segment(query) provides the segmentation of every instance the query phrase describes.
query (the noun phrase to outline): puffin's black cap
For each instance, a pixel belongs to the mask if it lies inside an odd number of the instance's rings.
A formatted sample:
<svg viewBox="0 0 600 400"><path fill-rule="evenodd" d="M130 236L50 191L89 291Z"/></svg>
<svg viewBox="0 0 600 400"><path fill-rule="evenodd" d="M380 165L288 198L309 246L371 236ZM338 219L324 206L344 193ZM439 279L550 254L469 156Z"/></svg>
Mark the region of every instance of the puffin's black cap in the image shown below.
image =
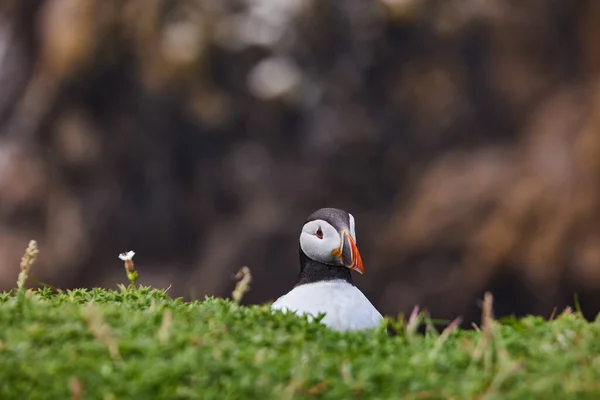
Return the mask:
<svg viewBox="0 0 600 400"><path fill-rule="evenodd" d="M349 229L350 225L350 217L349 213L343 210L334 208L322 208L315 211L307 218L306 222L308 222L319 219L327 222L340 232L344 229Z"/></svg>

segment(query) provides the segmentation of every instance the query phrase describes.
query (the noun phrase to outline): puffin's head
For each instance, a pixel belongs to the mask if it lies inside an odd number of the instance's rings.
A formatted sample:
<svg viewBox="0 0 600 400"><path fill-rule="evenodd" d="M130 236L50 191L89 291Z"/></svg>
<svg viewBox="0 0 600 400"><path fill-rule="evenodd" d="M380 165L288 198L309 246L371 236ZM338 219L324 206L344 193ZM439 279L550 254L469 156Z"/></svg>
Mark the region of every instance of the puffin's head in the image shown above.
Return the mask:
<svg viewBox="0 0 600 400"><path fill-rule="evenodd" d="M316 211L308 217L307 221L303 227L300 237L300 247L306 256L315 261L330 265L345 267L363 274L364 269L361 257L356 245L355 224L354 217L349 213L340 209L330 208L323 208Z"/></svg>

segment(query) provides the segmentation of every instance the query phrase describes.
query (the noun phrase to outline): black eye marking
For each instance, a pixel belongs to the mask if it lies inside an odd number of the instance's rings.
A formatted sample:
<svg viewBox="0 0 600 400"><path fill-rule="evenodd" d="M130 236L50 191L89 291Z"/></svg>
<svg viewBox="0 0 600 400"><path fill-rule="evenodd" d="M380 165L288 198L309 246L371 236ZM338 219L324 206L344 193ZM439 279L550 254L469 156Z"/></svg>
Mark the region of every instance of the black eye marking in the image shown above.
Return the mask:
<svg viewBox="0 0 600 400"><path fill-rule="evenodd" d="M320 239L323 239L323 233L320 227L319 227L316 232L316 234L315 232L316 236Z"/></svg>

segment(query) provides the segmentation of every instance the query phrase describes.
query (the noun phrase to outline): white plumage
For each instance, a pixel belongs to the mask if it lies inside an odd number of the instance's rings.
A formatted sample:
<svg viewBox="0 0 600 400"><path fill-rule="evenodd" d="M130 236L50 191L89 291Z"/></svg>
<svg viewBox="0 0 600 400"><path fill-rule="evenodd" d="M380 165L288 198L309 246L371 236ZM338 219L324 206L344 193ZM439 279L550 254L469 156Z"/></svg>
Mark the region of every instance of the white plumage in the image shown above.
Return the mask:
<svg viewBox="0 0 600 400"><path fill-rule="evenodd" d="M343 280L328 280L298 286L285 295L277 299L272 305L273 309L294 312L298 314L308 314L310 318L315 317L320 313L325 313L322 323L333 329L341 331L350 331L367 329L379 326L383 317L357 287Z"/></svg>

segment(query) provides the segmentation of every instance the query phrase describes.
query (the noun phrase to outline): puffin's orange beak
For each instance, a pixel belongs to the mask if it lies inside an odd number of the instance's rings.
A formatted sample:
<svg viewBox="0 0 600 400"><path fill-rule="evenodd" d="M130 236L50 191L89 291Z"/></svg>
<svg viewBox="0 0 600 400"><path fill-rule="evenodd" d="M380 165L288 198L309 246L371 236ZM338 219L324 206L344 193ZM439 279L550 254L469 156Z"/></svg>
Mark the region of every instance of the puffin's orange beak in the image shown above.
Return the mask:
<svg viewBox="0 0 600 400"><path fill-rule="evenodd" d="M341 237L341 244L340 249L335 251L335 255L339 257L344 265L350 269L363 274L364 270L362 259L355 243L349 231L347 230L343 230L340 235Z"/></svg>

